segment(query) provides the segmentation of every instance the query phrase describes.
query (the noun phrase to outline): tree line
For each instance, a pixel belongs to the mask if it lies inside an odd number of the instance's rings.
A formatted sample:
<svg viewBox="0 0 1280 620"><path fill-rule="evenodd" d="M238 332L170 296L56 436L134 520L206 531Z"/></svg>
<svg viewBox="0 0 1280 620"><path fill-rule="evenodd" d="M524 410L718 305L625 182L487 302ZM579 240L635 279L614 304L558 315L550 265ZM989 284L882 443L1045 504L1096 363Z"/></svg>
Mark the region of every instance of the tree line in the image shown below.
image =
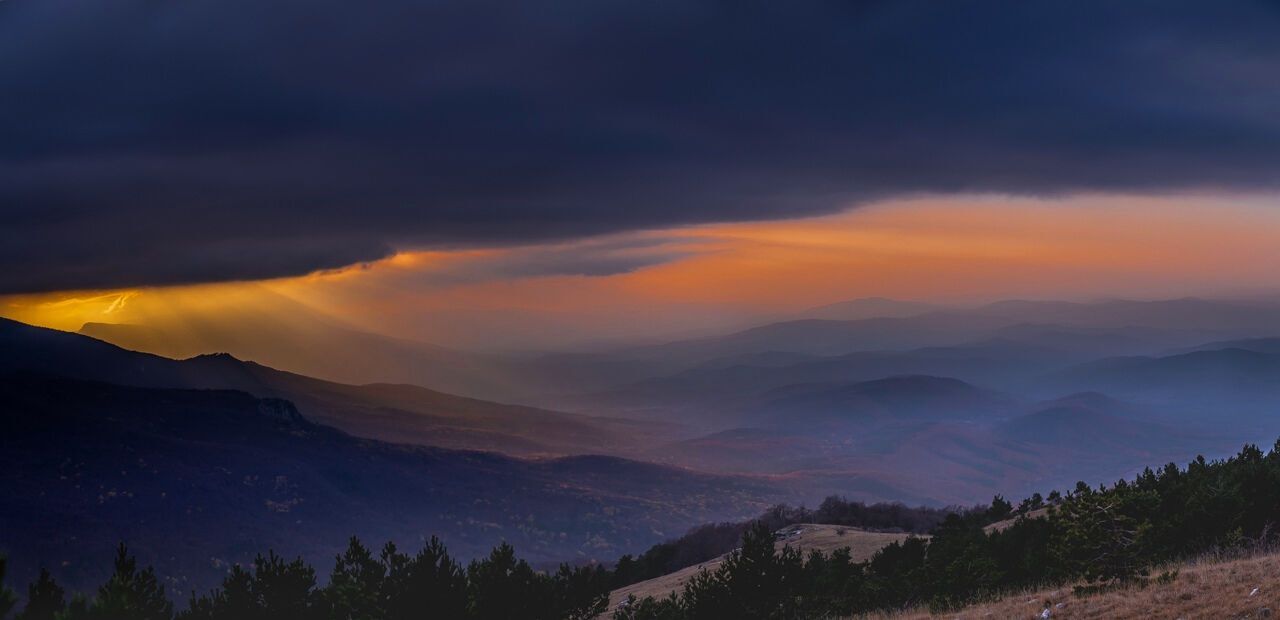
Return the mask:
<svg viewBox="0 0 1280 620"><path fill-rule="evenodd" d="M777 506L750 524L721 524L693 530L688 541L705 541L708 549L732 535L739 544L714 571L702 571L677 592L663 599L631 600L612 612L615 620L774 619L825 618L926 605L939 612L1020 590L1082 581L1089 590L1148 578L1151 568L1219 549L1236 549L1273 543L1273 525L1280 516L1280 441L1266 454L1251 444L1229 459L1211 462L1199 457L1184 468L1171 464L1097 489L1080 482L1066 494L1034 495L1015 507L998 496L990 506L934 512L864 506L833 498L814 511ZM615 567L561 565L557 571L536 571L506 544L464 567L434 538L412 556L388 543L376 554L354 537L335 563L327 583L319 586L315 570L301 559L287 560L270 552L247 567L233 566L217 590L193 596L177 614L152 568L141 568L121 545L110 578L90 596L70 596L44 570L30 586L18 620L278 620L284 618L331 620L427 618L493 620L586 619L606 613L608 591L635 577L636 557ZM914 533L927 526L930 537L913 536L889 545L865 561L853 561L847 550L805 554L793 548L776 549L774 531L795 519L866 522L897 513L896 528L910 521ZM15 595L0 585L0 620L15 611ZM1008 528L986 528L990 523L1014 516ZM661 544L640 557L670 553ZM1029 512L1046 507L1043 518L1027 518Z"/></svg>
<svg viewBox="0 0 1280 620"><path fill-rule="evenodd" d="M736 547L753 526L771 531L796 523L822 522L883 531L926 532L952 512L975 513L985 509L943 509L886 503L866 504L832 496L815 509L774 505L753 521L702 525L674 540L658 544L638 556L623 555L610 569L600 565L574 567L563 565L551 573L537 571L516 556L510 545L500 545L486 558L464 566L450 557L444 545L435 537L414 555L407 555L388 542L377 555L354 537L343 554L337 557L327 585L319 587L315 570L301 559L286 560L272 552L258 556L250 566L233 566L218 590L190 598L186 610L176 612L152 567L140 568L125 546L118 548L111 577L91 596L70 596L44 568L28 589L25 607L15 620L181 620L380 619L391 620L426 617L448 619L556 619L593 618L606 611L608 591L721 556ZM5 620L16 597L0 587L0 620ZM4 562L0 557L0 580L3 584Z"/></svg>
<svg viewBox="0 0 1280 620"><path fill-rule="evenodd" d="M889 532L928 533L943 522L949 514L959 514L990 521L1004 519L1012 509L999 495L993 501L994 510L986 506L937 508L921 506L910 507L900 503L879 503L869 504L830 495L815 510L781 504L773 506L751 521L715 523L696 527L677 539L657 544L637 556L625 555L618 559L612 573L613 587L617 588L664 575L719 557L739 546L744 535L754 526L760 524L773 531L798 523L818 523L847 526L870 531Z"/></svg>
<svg viewBox="0 0 1280 620"><path fill-rule="evenodd" d="M571 567L563 564L557 572L537 572L506 543L494 549L489 556L464 566L450 556L442 543L434 537L413 555L403 553L389 542L377 554L352 537L345 552L337 557L327 585L319 586L314 568L301 559L287 560L275 554L259 555L249 567L233 566L219 588L202 595L193 595L185 609L176 613L152 567L140 568L123 544L117 551L112 576L91 596L68 596L45 569L29 587L25 606L14 620L401 620L433 618L444 620L586 620L605 612L610 584L608 571L600 567ZM0 586L0 620L6 619L14 604L14 594ZM4 563L0 559L0 583L3 579Z"/></svg>
<svg viewBox="0 0 1280 620"><path fill-rule="evenodd" d="M688 581L682 590L662 599L631 600L613 615L616 620L768 619L825 618L926 606L937 613L1024 590L1075 583L1078 592L1085 593L1149 579L1153 568L1213 552L1273 548L1276 536L1273 526L1280 518L1280 444L1267 453L1249 444L1230 459L1208 462L1201 456L1182 469L1172 463L1158 470L1147 469L1135 478L1093 488L1082 482L1066 494L1035 495L1015 507L999 498L988 511L948 515L927 538L913 537L887 546L865 562L852 562L847 552L803 554L791 548L775 550L772 533L764 527L749 529L741 546L713 571L704 571ZM1004 511L1016 519L1006 528L986 528L991 519ZM1046 507L1043 517L1028 518L1029 512ZM1156 579L1176 578L1175 572L1165 572Z"/></svg>

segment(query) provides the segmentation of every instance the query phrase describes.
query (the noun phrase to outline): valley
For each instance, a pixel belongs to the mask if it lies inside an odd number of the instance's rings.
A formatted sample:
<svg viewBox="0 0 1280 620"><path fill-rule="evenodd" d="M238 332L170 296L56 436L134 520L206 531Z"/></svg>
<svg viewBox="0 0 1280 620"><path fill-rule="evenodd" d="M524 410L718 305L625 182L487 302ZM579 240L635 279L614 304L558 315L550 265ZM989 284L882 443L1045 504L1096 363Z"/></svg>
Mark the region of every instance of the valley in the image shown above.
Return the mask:
<svg viewBox="0 0 1280 620"><path fill-rule="evenodd" d="M27 472L7 483L41 499L34 513L10 504L6 525L41 542L8 546L15 571L57 560L67 584L88 584L103 576L62 557L74 555L41 532L50 527L82 529L100 557L118 540L132 540L140 557L156 565L174 591L209 583L222 569L267 546L321 559L345 536L413 542L437 533L464 559L507 540L534 563L605 563L677 536L697 524L749 517L770 504L815 505L826 497L935 506L973 505L998 494L1015 497L1134 475L1143 467L1195 454L1223 455L1280 429L1266 412L1280 403L1280 368L1264 323L1280 311L1204 308L1208 302L1179 300L1153 304L999 304L968 310L902 305L894 318L808 319L707 339L583 354L487 359L509 369L539 358L561 392L514 394L510 405L406 383L339 383L213 352L178 360L119 347L97 339L0 320L0 365L8 406L10 472ZM191 526L210 532L195 552L208 561L171 563L156 549L172 547ZM492 366L461 365L453 369L472 386L492 380ZM687 566L665 581L627 586L626 592L670 591L669 582L698 572ZM599 391L599 371L583 376L571 369L600 363L610 370L612 387ZM1230 328L1200 317L1221 312L1256 317ZM82 429L56 443L40 443L56 428ZM88 521L74 506L100 504L100 515ZM106 339L137 332L85 327ZM1028 323L1048 311L1064 324ZM1142 313L1150 325L1121 325ZM334 335L348 346L357 341L346 331ZM278 420L255 412L285 411ZM870 541L891 534L858 533Z"/></svg>
<svg viewBox="0 0 1280 620"><path fill-rule="evenodd" d="M1280 6L1267 0L863 2L476 2L468 0L0 0L0 590L0 620L826 620L883 617L1269 617L1279 612L1280 496Z"/></svg>

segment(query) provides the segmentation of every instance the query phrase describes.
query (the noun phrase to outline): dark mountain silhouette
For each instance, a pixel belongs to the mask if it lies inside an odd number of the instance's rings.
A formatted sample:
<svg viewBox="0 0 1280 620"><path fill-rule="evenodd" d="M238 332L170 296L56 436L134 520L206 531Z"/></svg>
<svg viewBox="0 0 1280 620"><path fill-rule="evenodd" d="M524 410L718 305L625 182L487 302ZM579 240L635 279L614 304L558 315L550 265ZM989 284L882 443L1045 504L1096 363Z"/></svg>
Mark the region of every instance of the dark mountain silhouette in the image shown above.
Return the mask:
<svg viewBox="0 0 1280 620"><path fill-rule="evenodd" d="M145 562L156 565L172 591L181 595L210 586L232 563L252 561L251 554L272 548L324 564L353 533L367 540L396 540L409 548L435 533L463 558L486 552L500 540L510 541L531 560L606 559L636 551L698 523L751 514L786 495L770 482L719 476L601 456L526 461L495 454L393 444L359 438L311 421L290 402L226 390L161 390L9 372L0 374L0 402L4 402L0 448L0 531L15 574L27 576L43 564L74 588L99 583L112 548L123 539Z"/></svg>
<svg viewBox="0 0 1280 620"><path fill-rule="evenodd" d="M494 450L517 455L567 454L591 452L627 452L663 429L652 424L640 425L623 420L591 417L466 398L410 385L376 384L357 386L329 382L242 361L226 354L203 355L181 361L130 351L84 336L40 328L0 319L0 370L25 370L140 387L221 389L241 390L260 397L288 398L306 411L310 419L362 436L400 442L468 449Z"/></svg>
<svg viewBox="0 0 1280 620"><path fill-rule="evenodd" d="M272 311L255 311L241 307L229 315L204 315L175 327L161 323L149 325L86 323L78 332L132 350L178 359L219 351L313 377L349 383L396 382L423 385L454 393L500 397L509 394L511 389L497 359L422 342L384 336L363 331L324 316L299 303L274 294Z"/></svg>
<svg viewBox="0 0 1280 620"><path fill-rule="evenodd" d="M450 393L531 404L547 394L607 387L670 371L668 366L652 361L635 361L588 354L558 354L515 356L467 352L413 340L386 337L327 320L304 307L292 303L287 313L258 313L220 317L202 316L200 321L173 328L123 324L86 323L79 332L132 350L152 353L171 358L187 358L215 351L227 352L237 357L308 376L349 384L400 383L419 385Z"/></svg>

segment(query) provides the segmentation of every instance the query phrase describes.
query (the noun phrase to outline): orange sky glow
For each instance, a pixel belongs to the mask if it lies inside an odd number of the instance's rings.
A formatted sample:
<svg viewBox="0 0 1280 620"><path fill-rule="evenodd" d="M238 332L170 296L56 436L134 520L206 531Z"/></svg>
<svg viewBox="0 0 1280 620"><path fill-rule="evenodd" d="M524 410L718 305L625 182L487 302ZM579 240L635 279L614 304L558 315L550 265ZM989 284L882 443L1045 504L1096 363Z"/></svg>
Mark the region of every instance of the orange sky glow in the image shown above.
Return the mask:
<svg viewBox="0 0 1280 620"><path fill-rule="evenodd" d="M200 321L202 317L251 317L301 308L362 329L438 342L465 344L542 334L551 340L567 333L622 338L677 334L794 312L818 305L864 296L971 303L1009 297L1077 299L1109 296L1146 297L1244 294L1276 290L1275 266L1280 264L1280 210L1271 198L1087 196L1056 200L974 196L903 200L859 208L831 216L785 221L720 224L631 233L600 240L524 248L404 252L374 264L279 280L111 291L73 292L0 298L0 315L40 325L73 331L87 321L148 324ZM592 243L603 244L611 258L640 259L638 268L601 275L524 273L521 268L549 251L582 253L582 261L592 261Z"/></svg>

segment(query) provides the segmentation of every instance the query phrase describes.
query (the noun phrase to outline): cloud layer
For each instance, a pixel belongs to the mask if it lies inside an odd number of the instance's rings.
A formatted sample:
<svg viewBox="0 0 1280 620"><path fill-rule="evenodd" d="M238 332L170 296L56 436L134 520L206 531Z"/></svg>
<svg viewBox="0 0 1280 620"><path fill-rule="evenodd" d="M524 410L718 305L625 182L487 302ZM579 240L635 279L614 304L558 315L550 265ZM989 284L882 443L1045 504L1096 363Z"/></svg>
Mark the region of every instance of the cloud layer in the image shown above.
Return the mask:
<svg viewBox="0 0 1280 620"><path fill-rule="evenodd" d="M779 218L821 213L892 196L929 192L987 191L1046 195L1082 191L1274 191L1280 183L1280 81L1280 14L1268 4L1140 2L896 3L570 2L548 5L478 2L286 0L7 0L0 7L0 218L0 293L280 277L376 259L402 248L513 245L691 223Z"/></svg>

